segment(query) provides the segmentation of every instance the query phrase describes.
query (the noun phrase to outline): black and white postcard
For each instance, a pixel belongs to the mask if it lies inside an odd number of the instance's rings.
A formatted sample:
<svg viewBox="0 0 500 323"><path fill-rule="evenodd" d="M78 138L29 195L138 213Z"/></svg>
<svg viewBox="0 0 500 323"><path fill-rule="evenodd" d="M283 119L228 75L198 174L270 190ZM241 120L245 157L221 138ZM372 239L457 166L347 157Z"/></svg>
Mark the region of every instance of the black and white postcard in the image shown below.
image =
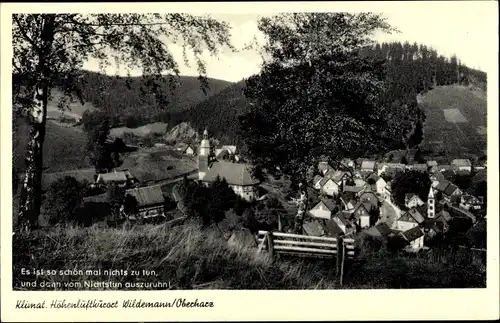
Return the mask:
<svg viewBox="0 0 500 323"><path fill-rule="evenodd" d="M2 110L2 321L12 321L285 320L465 319L498 318L498 3L489 1L389 2L99 3L2 4Z"/></svg>

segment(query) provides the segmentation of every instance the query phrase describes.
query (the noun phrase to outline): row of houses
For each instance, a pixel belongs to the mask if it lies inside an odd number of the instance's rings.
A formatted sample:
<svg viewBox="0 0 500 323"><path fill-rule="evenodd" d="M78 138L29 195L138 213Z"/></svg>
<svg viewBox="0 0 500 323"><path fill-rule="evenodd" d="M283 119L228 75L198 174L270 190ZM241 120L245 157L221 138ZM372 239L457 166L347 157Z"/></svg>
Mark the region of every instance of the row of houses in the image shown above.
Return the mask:
<svg viewBox="0 0 500 323"><path fill-rule="evenodd" d="M374 161L362 161L357 168L353 161L344 159L338 164L336 169L324 162L320 162L318 166L319 174L314 177L312 185L322 196L321 200L309 210L310 221L304 223L304 233L311 235L324 236L353 235L360 232L364 232L370 235L388 238L397 238L404 242L408 251L416 251L424 248L424 237L430 238L447 233L451 222L455 217L475 222L474 216L468 211L472 209L476 210L482 208L482 199L464 193L454 184L445 178L442 173L451 169L447 167L441 167L433 162L411 165L382 163L377 165ZM403 172L410 169L429 173L432 183L428 195L424 200L415 193L410 193L405 196L405 210L403 211L393 204L391 182L386 182L382 176L387 172ZM471 172L470 162L462 160L453 160L451 166L454 172ZM392 208L395 213L399 215L395 221L387 219L381 220L380 205L386 202L386 208L382 211L387 212L387 207Z"/></svg>

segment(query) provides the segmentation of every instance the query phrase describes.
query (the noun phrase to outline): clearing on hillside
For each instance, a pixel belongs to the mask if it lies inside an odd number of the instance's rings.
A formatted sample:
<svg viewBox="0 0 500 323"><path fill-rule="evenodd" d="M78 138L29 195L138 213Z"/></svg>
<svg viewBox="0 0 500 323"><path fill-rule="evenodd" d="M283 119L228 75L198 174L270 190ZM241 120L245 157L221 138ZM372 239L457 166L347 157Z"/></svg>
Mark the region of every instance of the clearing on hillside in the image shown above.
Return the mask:
<svg viewBox="0 0 500 323"><path fill-rule="evenodd" d="M91 167L87 159L87 155L85 148L87 140L84 133L75 127L67 127L56 124L47 120L46 131L46 135L43 148L43 157L45 172L57 172L75 169ZM22 118L18 118L16 121L18 129L13 135L13 165L20 171L25 171L25 157L29 134L30 125Z"/></svg>
<svg viewBox="0 0 500 323"><path fill-rule="evenodd" d="M88 110L92 111L96 109L91 102L87 102L83 105L78 101L74 101L70 102L67 110L61 111L58 107L58 103L63 94L57 89L52 89L52 99L48 102L47 111L47 117L49 118L58 119L62 117L71 118L76 120L82 117L83 113Z"/></svg>
<svg viewBox="0 0 500 323"><path fill-rule="evenodd" d="M452 123L463 123L467 122L467 120L460 111L461 110L455 109L444 109L443 111L445 119L449 122Z"/></svg>
<svg viewBox="0 0 500 323"><path fill-rule="evenodd" d="M430 150L432 157L441 156L447 159L462 158L470 158L479 157L485 154L487 139L486 133L487 119L487 112L486 93L476 88L456 85L437 87L423 95L419 97L419 101L426 114L426 120L424 126L424 139L422 145L423 150Z"/></svg>

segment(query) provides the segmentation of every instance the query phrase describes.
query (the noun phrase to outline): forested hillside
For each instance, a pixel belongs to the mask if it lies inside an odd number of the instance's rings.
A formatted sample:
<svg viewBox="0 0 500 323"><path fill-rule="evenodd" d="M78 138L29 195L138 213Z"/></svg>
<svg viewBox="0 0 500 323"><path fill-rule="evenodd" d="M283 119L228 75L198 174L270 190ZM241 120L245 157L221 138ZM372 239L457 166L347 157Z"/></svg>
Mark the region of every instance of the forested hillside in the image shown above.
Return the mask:
<svg viewBox="0 0 500 323"><path fill-rule="evenodd" d="M99 109L105 112L111 119L114 126L122 125L130 127L135 127L158 121L169 122L170 113L186 110L232 84L231 82L215 79L207 79L207 86L206 93L202 90L200 81L197 77L183 76L174 80L179 84L172 90L174 78L165 77L164 82L157 82L155 93L147 91L140 77L123 77L109 76L98 73L86 71L83 77L83 97Z"/></svg>
<svg viewBox="0 0 500 323"><path fill-rule="evenodd" d="M359 55L385 61L385 70L387 86L382 102L389 112L387 119L392 120L392 127L396 134L408 133L419 122L423 123L425 118L422 110L418 108L416 97L418 93L423 93L436 86L460 83L464 85L470 84L485 89L486 85L486 73L471 69L461 63L457 57L447 58L438 54L436 50L423 45L396 42L378 44L370 48L364 48ZM217 94L198 104L189 110L172 116L171 120L176 122L185 121L190 122L195 129L209 128L212 134L226 142L238 143L239 123L236 117L247 111L249 103L243 94L246 82L242 81L231 86ZM402 138L396 136L392 144L395 149L415 146L422 139L411 136Z"/></svg>

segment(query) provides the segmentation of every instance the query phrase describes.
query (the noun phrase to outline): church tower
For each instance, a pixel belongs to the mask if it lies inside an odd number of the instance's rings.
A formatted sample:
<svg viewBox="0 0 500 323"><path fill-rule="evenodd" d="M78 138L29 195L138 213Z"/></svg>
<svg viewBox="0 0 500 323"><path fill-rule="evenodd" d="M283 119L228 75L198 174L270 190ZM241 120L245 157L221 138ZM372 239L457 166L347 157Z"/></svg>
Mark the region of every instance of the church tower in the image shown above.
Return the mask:
<svg viewBox="0 0 500 323"><path fill-rule="evenodd" d="M431 186L429 191L427 203L427 216L429 219L433 219L435 216L435 199L433 190L432 186Z"/></svg>
<svg viewBox="0 0 500 323"><path fill-rule="evenodd" d="M198 155L198 174L199 180L202 180L208 171L211 152L210 142L208 138L208 132L206 128L203 133L203 138L200 145Z"/></svg>

